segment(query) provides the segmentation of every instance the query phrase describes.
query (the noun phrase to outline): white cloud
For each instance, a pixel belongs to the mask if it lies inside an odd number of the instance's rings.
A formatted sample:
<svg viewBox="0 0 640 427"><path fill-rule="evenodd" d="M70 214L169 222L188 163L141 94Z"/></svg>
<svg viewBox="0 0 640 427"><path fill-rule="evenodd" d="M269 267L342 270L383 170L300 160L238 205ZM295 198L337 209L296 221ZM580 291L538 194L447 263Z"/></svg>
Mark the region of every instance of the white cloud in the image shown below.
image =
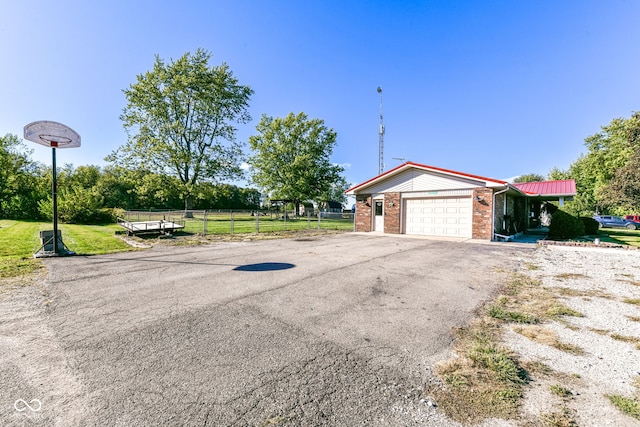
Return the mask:
<svg viewBox="0 0 640 427"><path fill-rule="evenodd" d="M520 176L519 174L518 176L514 176L509 178L500 179L503 181L505 181L509 183L513 183L515 179L519 178Z"/></svg>

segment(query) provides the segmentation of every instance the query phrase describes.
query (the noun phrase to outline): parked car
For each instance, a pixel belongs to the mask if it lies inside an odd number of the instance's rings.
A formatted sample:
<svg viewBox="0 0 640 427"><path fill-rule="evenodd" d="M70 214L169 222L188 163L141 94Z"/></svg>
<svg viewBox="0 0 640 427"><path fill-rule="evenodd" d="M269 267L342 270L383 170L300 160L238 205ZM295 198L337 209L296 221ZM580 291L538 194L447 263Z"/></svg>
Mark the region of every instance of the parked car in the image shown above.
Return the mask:
<svg viewBox="0 0 640 427"><path fill-rule="evenodd" d="M625 218L627 220L636 222L640 222L640 215L626 215Z"/></svg>
<svg viewBox="0 0 640 427"><path fill-rule="evenodd" d="M634 230L636 229L640 229L640 222L632 221L618 216L604 215L594 215L593 217L599 224L600 228L625 228Z"/></svg>

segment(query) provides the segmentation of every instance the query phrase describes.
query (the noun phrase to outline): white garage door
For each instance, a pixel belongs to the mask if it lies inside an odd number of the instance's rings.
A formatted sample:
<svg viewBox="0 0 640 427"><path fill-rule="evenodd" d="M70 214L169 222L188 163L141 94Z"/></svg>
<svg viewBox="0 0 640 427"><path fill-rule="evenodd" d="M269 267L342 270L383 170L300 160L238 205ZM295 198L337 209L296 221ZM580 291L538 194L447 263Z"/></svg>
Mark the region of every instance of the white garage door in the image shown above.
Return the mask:
<svg viewBox="0 0 640 427"><path fill-rule="evenodd" d="M462 237L471 238L472 234L472 201L471 197L451 197L447 198L406 199L405 222L405 233L409 234Z"/></svg>

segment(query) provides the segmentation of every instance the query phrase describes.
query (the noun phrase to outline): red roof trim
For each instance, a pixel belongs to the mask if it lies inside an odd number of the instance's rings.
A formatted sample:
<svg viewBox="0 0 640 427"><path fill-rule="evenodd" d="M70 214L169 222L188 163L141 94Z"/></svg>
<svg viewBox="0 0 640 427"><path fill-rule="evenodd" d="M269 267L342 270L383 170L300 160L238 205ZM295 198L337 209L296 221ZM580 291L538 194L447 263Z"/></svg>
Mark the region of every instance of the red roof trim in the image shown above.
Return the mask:
<svg viewBox="0 0 640 427"><path fill-rule="evenodd" d="M394 168L368 180L349 189L345 192L350 192L374 182L403 168L407 168L411 166L425 170L431 170L453 175L485 181L489 181L504 185L509 184L505 181L503 181L471 174L436 167L412 162L407 162Z"/></svg>

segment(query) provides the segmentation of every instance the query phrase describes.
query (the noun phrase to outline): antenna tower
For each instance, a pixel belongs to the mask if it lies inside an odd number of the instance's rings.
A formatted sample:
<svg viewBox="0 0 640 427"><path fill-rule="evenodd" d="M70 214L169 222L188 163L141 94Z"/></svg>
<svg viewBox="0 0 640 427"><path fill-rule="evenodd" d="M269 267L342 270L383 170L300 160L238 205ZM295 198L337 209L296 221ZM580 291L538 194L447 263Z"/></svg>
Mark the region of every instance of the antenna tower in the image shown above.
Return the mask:
<svg viewBox="0 0 640 427"><path fill-rule="evenodd" d="M383 124L382 101L382 88L378 86L377 91L380 95L380 113L379 136L379 174L382 174L384 167L383 155L384 147L384 137L385 129Z"/></svg>

